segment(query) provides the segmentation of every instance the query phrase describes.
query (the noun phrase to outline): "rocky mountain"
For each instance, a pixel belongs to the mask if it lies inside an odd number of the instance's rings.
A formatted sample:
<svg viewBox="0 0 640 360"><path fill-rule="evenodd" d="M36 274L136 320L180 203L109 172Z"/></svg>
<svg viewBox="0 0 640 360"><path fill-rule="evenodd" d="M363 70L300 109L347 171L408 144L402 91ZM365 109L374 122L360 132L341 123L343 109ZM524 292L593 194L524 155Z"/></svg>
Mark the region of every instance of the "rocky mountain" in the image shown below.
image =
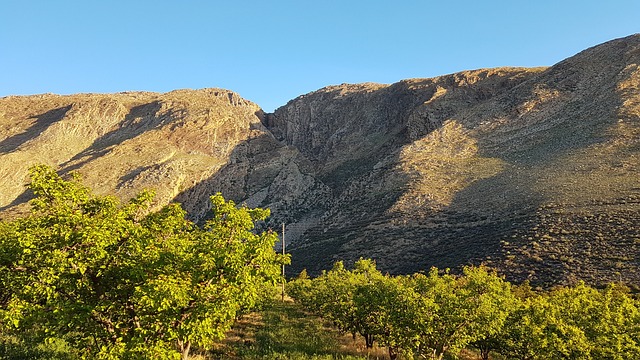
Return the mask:
<svg viewBox="0 0 640 360"><path fill-rule="evenodd" d="M429 79L411 79L388 85L370 83L333 85L296 98L269 115L231 91L217 89L183 90L162 94L146 93L16 96L0 98L0 206L5 218L25 210L27 169L34 162L54 165L63 173L77 170L98 193L112 193L126 199L144 187L156 189L158 206L171 201L181 202L195 221L206 217L209 195L218 191L242 204L272 208L273 216L267 225L276 228L287 222L287 244L293 256L292 274L306 267L312 273L328 267L337 259L375 258L382 269L394 273L416 272L434 266L455 268L461 265L484 263L497 268L514 281L529 279L535 283L572 283L579 279L598 284L619 279L640 285L640 34L592 47L549 68L503 68L468 71Z"/></svg>

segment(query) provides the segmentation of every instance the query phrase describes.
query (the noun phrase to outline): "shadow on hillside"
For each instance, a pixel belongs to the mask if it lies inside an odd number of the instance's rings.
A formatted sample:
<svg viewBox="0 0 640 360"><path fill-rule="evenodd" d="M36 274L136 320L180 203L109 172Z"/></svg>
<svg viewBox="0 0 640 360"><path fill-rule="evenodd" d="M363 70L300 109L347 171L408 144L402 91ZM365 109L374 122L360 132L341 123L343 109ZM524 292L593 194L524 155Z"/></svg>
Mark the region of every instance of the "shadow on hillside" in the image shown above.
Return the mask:
<svg viewBox="0 0 640 360"><path fill-rule="evenodd" d="M483 98L492 106L476 107L486 112L472 122L478 124L500 118L510 119L512 140L493 147L480 147L480 156L498 158L506 163L504 171L490 178L476 181L457 193L450 205L432 213L422 214L423 208L395 219L389 219L388 209L394 198L387 203L371 201L365 197L335 199L344 208L342 216L328 215L322 226L307 231L300 243L290 247L293 257L292 274L305 268L312 274L317 274L337 260L354 261L361 257L374 258L382 270L394 273L412 273L433 267L459 269L462 265L483 263L497 267L513 280L520 281L527 279L541 283L556 283L581 276L576 253L591 260L584 240L557 234L586 231L597 235L597 227L581 224L575 219L565 220L560 213L575 205L569 204L559 208L545 209L552 198L541 189L539 182L556 176L538 172L559 165L562 171L571 171L571 164L561 164L571 156L580 156L588 148L606 141L619 116L617 112L623 101L615 94L618 75L626 67L625 56L619 55L616 61L603 61L601 65L606 71L593 70L589 59L570 59L544 71L514 89L492 98ZM608 265L624 267L623 261L638 262L640 257L634 246L623 241L615 250L611 244L600 246L605 261L592 265L600 269L596 276L608 276L614 273ZM559 100L546 113L517 113L517 107L536 97L541 88L560 94ZM541 233L539 227L562 221L566 223L553 230L551 245L531 240ZM602 219L599 228L604 230L618 216L623 224L638 220L637 210L617 216L596 216ZM555 253L540 251L540 258L530 249L537 246L550 246ZM405 176L396 187L401 193L407 184ZM614 260L607 259L607 252L614 250ZM375 211L371 209L372 203L381 207ZM459 113L448 114L454 117L464 113L462 108ZM629 279L637 276L625 270ZM435 101L431 105L435 110L440 105ZM531 121L532 127L521 127ZM558 185L570 188L572 183ZM580 181L580 176L575 174L575 181ZM375 175L367 180L375 181Z"/></svg>
<svg viewBox="0 0 640 360"><path fill-rule="evenodd" d="M63 119L68 111L71 109L72 105L66 106L54 109L41 114L30 117L29 119L35 119L32 125L21 133L9 137L1 141L0 142L0 151L5 153L14 151L26 142L36 138L49 127L53 124Z"/></svg>
<svg viewBox="0 0 640 360"><path fill-rule="evenodd" d="M293 159L289 153L283 151L286 147L273 138L270 133L264 133L241 142L236 145L229 155L228 161L212 176L203 180L184 190L174 197L174 201L182 203L190 218L198 222L203 222L211 216L210 212L211 206L209 199L211 195L219 192L228 200L232 200L238 204L246 204L251 207L265 207L265 205L278 200L268 193L268 189ZM123 177L122 181L133 178L143 169L138 169ZM272 218L279 216L272 213ZM255 195L264 192L263 196Z"/></svg>
<svg viewBox="0 0 640 360"><path fill-rule="evenodd" d="M578 171L571 159L582 159L593 169L611 169L611 159L593 149L601 144L609 143L621 117L619 113L624 101L616 88L620 75L627 63L623 53L616 56L605 52L607 60L615 57L615 61L603 61L596 77L592 74L593 59L570 58L538 75L528 89L520 89L523 96L515 102L524 103L533 97L541 85L561 94L559 102L543 118L535 112L521 116L514 115L513 121L525 122L535 120L532 126L518 130L510 144L504 144L503 148L483 152L483 156L500 158L510 164L503 172L494 177L476 182L457 194L449 210L470 214L485 214L488 220L465 230L455 246L453 242L436 252L444 258L449 253L461 253L460 259L477 264L483 262L498 268L512 280L519 281L528 280L540 284L568 284L582 279L594 284L626 279L631 282L638 281L637 271L640 247L620 233L640 217L637 205L635 211L628 199L617 200L617 196L630 192L611 188L605 193L573 197L581 182L598 180L584 177L593 174L592 170ZM434 250L426 245L420 252L430 255ZM545 120L544 127L536 122L540 119ZM497 101L515 101L505 97ZM531 129L536 127L538 132L532 134ZM623 45L616 50L626 50Z"/></svg>
<svg viewBox="0 0 640 360"><path fill-rule="evenodd" d="M16 210L19 206L26 203L32 199L33 199L34 195L32 191L28 189L26 189L17 197L10 203L4 206L0 207L0 213L4 213L6 211L12 211ZM22 210L18 210L18 214L22 214Z"/></svg>
<svg viewBox="0 0 640 360"><path fill-rule="evenodd" d="M30 117L30 119L35 119L32 125L20 134L17 134L0 141L0 152L8 153L16 150L21 146L29 141L37 138L43 132L55 123L63 119L72 107L72 104L47 111L41 114ZM4 206L0 207L0 212L4 212L19 205L27 202L33 198L33 194L30 190L26 190L10 203Z"/></svg>
<svg viewBox="0 0 640 360"><path fill-rule="evenodd" d="M406 193L414 181L411 174L400 171L396 166L402 161L399 152L400 147L440 129L447 119L456 117L459 112L491 99L499 94L495 84L508 88L515 86L519 81L508 77L489 76L470 89L465 85L460 85L455 75L445 76L436 83L431 80L402 82L394 85L394 95L403 94L404 98L402 110L386 114L396 119L390 122L403 127L395 130L395 137L382 147L362 158L345 163L334 172L327 175L326 183L336 183L335 189L339 190L333 199L334 207L331 212L324 215L319 225L306 231L299 242L290 247L293 258L291 273L295 274L306 268L309 274L316 274L331 267L334 261L343 260L349 264L361 257L375 259L380 270L397 274L418 272L434 266L442 268L454 268L499 253L499 241L487 242L477 238L492 231L491 217L481 211L452 205L444 208L434 208L429 206L417 207L407 212L399 212L394 207ZM447 97L433 98L435 86L446 86ZM465 107L457 110L458 104ZM392 96L387 100L396 101ZM430 164L420 164L426 167Z"/></svg>
<svg viewBox="0 0 640 360"><path fill-rule="evenodd" d="M117 128L105 134L94 141L92 145L76 155L68 161L60 166L66 172L77 170L87 163L109 153L110 147L136 137L150 130L159 128L172 120L171 114L164 114L160 117L158 113L162 106L161 101L154 101L149 103L136 106L131 108L129 112L125 117L117 126Z"/></svg>
<svg viewBox="0 0 640 360"><path fill-rule="evenodd" d="M170 114L157 115L162 105L160 101L148 103L133 107L116 128L95 140L93 144L66 162L60 165L61 172L66 173L79 169L85 164L107 154L111 146L136 137L149 130L159 128L172 119ZM62 119L71 107L72 105L52 110L37 116L37 121L28 131L5 140L0 145L5 146L12 144L21 144L35 137L53 123ZM20 204L28 202L34 196L30 191L26 190L9 204L0 208L0 211L4 211Z"/></svg>

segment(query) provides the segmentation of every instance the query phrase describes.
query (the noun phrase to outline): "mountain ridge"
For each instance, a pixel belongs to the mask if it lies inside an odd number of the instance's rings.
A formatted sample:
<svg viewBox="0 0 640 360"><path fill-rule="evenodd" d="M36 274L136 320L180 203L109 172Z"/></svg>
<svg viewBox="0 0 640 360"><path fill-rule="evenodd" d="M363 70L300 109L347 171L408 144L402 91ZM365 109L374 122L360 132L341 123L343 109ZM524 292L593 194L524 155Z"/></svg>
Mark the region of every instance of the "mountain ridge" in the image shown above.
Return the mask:
<svg viewBox="0 0 640 360"><path fill-rule="evenodd" d="M640 88L640 35L634 35L589 48L551 67L478 69L426 79L408 79L392 84L371 83L332 85L298 97L267 115L257 105L223 89L179 90L167 93L131 92L113 94L45 95L0 98L0 206L5 217L24 212L26 169L30 163L41 162L55 166L63 173L76 169L97 192L127 197L147 186L158 190L158 206L171 201L181 202L195 221L206 216L209 195L218 191L240 203L272 208L271 228L287 222L287 244L293 255L292 273L307 267L314 274L339 259L354 260L361 256L375 258L382 270L399 273L483 263L497 268L512 280L539 283L571 283L581 279L594 283L621 280L638 283L640 260Z"/></svg>

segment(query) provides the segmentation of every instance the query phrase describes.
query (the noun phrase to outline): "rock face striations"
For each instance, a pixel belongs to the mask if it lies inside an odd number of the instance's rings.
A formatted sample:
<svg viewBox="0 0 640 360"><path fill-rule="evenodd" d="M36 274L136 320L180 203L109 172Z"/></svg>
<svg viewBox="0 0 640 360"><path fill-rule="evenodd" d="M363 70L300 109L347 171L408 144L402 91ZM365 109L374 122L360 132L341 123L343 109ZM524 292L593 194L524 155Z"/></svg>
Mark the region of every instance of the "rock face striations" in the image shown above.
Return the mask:
<svg viewBox="0 0 640 360"><path fill-rule="evenodd" d="M143 188L156 188L158 205L178 200L196 221L206 217L209 195L218 191L240 203L272 208L271 228L287 222L287 244L293 255L292 273L304 268L317 273L339 259L375 258L382 270L398 273L482 263L498 268L512 280L539 283L570 283L580 279L597 284L615 280L640 282L640 34L598 45L549 68L504 68L469 71L428 79L409 79L390 85L366 83L332 86L298 97L271 114L263 114L258 106L227 90L176 91L164 94L142 93L95 95L7 97L0 100L0 206L7 217L23 210L29 194L25 192L26 170L33 162L54 165L62 172L79 171L94 190L127 198Z"/></svg>

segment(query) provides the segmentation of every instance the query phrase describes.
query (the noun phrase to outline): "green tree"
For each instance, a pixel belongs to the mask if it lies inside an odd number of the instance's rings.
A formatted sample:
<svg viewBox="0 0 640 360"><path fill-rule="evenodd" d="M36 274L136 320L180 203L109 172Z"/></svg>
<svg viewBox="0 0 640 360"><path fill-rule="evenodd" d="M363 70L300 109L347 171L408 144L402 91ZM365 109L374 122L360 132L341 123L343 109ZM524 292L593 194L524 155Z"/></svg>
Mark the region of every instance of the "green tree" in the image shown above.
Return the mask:
<svg viewBox="0 0 640 360"><path fill-rule="evenodd" d="M547 298L541 295L537 295L517 300L518 304L515 310L511 312L505 324L504 329L500 338L500 347L499 352L511 359L526 360L531 360L544 358L545 350L548 344L545 327L547 322L548 314L544 311L548 307Z"/></svg>
<svg viewBox="0 0 640 360"><path fill-rule="evenodd" d="M31 181L30 188L35 195L29 217L0 224L0 317L7 330L19 337L29 333L37 339L50 342L62 337L87 358L188 358L192 346L207 347L222 338L237 316L255 306L265 286L278 280L280 264L288 260L272 250L278 235L269 231L257 234L253 231L255 222L266 219L269 210L238 208L218 195L212 196L213 217L201 228L186 220L184 210L177 204L169 205L156 212L149 211L154 194L145 191L124 205L113 197L95 196L74 177L65 181L46 165L30 168Z"/></svg>
<svg viewBox="0 0 640 360"><path fill-rule="evenodd" d="M640 359L640 304L629 295L627 287L611 284L599 293L598 305L590 310L596 314L594 323L588 323L586 329L587 335L593 343L591 354L593 358L614 360L633 359Z"/></svg>
<svg viewBox="0 0 640 360"><path fill-rule="evenodd" d="M427 276L419 274L414 277L414 289L429 302L433 302L432 313L422 317L416 316L417 322L416 327L419 338L420 352L424 352L428 348L432 359L441 359L447 351L457 352L471 343L485 339L497 333L502 327L506 319L513 300L510 288L510 284L494 273L483 267L465 267L463 276L454 276L448 273L440 274L434 267Z"/></svg>
<svg viewBox="0 0 640 360"><path fill-rule="evenodd" d="M550 293L549 300L556 310L556 317L565 328L572 327L579 336L573 334L554 337L553 347L555 352L566 358L625 359L640 358L640 334L638 330L639 318L638 310L632 298L628 296L627 289L618 285L611 284L602 290L595 289L582 283L572 287L561 288Z"/></svg>
<svg viewBox="0 0 640 360"><path fill-rule="evenodd" d="M369 333L358 315L354 297L355 292L358 286L368 283L378 277L382 276L376 268L374 261L366 259L360 259L354 265L354 270L346 270L342 262L336 262L331 270L327 272L317 279L322 285L316 293L320 314L333 322L341 331L350 333L354 336L358 333L365 337L366 347L373 347L374 335Z"/></svg>
<svg viewBox="0 0 640 360"><path fill-rule="evenodd" d="M318 309L313 308L314 300L315 296L313 292L314 288L314 284L312 279L308 275L306 269L303 269L299 275L295 279L291 280L286 283L286 293L302 305L306 309L316 313Z"/></svg>
<svg viewBox="0 0 640 360"><path fill-rule="evenodd" d="M366 347L372 347L375 339L374 335L368 332L368 328L359 315L355 301L355 293L358 287L369 283L384 276L376 268L375 261L367 259L361 259L355 262L353 270L347 270L342 261L336 262L331 270L325 271L319 276L311 280L304 278L298 278L289 285L289 292L291 296L312 312L332 322L340 331L352 334L355 339L356 334L361 334L365 339Z"/></svg>
<svg viewBox="0 0 640 360"><path fill-rule="evenodd" d="M470 342L471 346L479 350L482 360L488 360L491 351L498 349L499 345L498 341L508 316L517 307L517 300L513 292L511 284L507 282L495 272L483 267L466 267L464 271L464 276L460 279L461 285L467 292L468 299L465 304L471 309L474 324L468 328L474 339Z"/></svg>
<svg viewBox="0 0 640 360"><path fill-rule="evenodd" d="M387 276L375 278L372 282L358 286L354 295L354 300L356 308L356 315L361 325L361 332L373 335L380 345L388 347L389 355L391 360L395 360L400 353L411 355L416 343L418 335L415 326L417 318L423 318L430 315L433 310L433 305L417 294L404 277L396 277Z"/></svg>
<svg viewBox="0 0 640 360"><path fill-rule="evenodd" d="M589 359L591 345L582 328L575 323L568 314L582 300L567 297L568 289L562 289L549 293L533 294L521 299L516 309L509 316L502 332L500 353L510 358L525 360L548 359Z"/></svg>

